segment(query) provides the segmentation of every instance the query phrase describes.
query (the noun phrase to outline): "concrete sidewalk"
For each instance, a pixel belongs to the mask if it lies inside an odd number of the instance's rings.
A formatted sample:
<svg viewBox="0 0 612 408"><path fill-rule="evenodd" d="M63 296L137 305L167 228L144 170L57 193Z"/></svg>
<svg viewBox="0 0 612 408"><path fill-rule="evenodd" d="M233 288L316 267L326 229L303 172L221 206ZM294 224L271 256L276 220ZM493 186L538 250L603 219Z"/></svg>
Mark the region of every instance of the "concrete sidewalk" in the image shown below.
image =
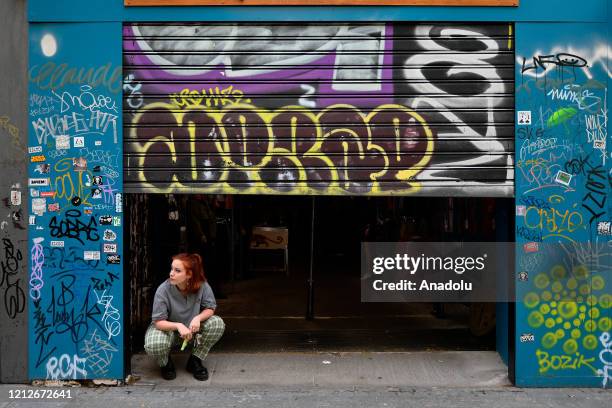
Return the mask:
<svg viewBox="0 0 612 408"><path fill-rule="evenodd" d="M405 386L422 387L443 385L447 387L497 387L510 385L507 376L507 369L495 351L437 351L433 352L348 352L258 353L211 353L205 362L210 374L209 380L203 383L196 380L184 370L187 354L172 354L177 370L177 380L163 381L153 360L144 354L135 355L132 360L132 373L140 377L139 384L172 386L197 387L272 386L319 386L323 387L384 386Z"/></svg>
<svg viewBox="0 0 612 408"><path fill-rule="evenodd" d="M446 407L459 408L489 407L500 408L577 408L610 408L612 399L612 392L599 389L518 389L509 385L506 368L495 352L481 351L437 351L433 352L353 352L331 353L326 352L282 353L212 353L205 362L210 372L210 379L205 382L196 381L183 370L187 354L173 355L177 370L177 378L171 382L160 378L158 367L145 355L135 355L132 361L132 373L141 378L130 386L69 387L45 388L53 390L71 390L71 399L43 400L9 400L9 391L18 389L35 390L43 388L21 385L0 385L0 408L25 407L133 408L154 407L182 408L195 407L301 408L312 407L351 408L386 408L403 407L436 408Z"/></svg>
<svg viewBox="0 0 612 408"><path fill-rule="evenodd" d="M72 388L73 399L51 401L15 400L7 401L8 389L25 388L21 386L0 385L0 408L41 407L118 408L141 408L145 407L174 408L204 407L209 408L243 407L248 408L308 408L312 407L349 408L394 408L398 407L441 408L447 407L458 408L492 407L497 408L609 408L612 397L612 392L595 389L518 389L511 387L489 388L448 388L441 384L437 387L342 387L338 388L310 387L223 387L139 386L84 388Z"/></svg>

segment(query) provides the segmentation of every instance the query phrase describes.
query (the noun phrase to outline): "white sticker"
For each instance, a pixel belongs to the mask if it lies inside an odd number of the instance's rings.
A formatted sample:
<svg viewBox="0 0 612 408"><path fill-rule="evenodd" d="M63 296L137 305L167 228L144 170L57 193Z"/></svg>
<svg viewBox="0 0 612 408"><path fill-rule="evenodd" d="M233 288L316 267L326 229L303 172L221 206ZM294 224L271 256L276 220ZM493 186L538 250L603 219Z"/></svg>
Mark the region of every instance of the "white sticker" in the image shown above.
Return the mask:
<svg viewBox="0 0 612 408"><path fill-rule="evenodd" d="M40 191L36 189L30 189L30 193L31 197L39 197L40 195Z"/></svg>
<svg viewBox="0 0 612 408"><path fill-rule="evenodd" d="M612 235L612 222L608 221L602 221L597 223L597 231L598 235L604 235L608 236Z"/></svg>
<svg viewBox="0 0 612 408"><path fill-rule="evenodd" d="M568 187L572 179L572 175L563 171L559 170L556 176L555 181L560 184L562 184Z"/></svg>
<svg viewBox="0 0 612 408"><path fill-rule="evenodd" d="M516 215L519 216L525 216L526 214L526 206L522 205L518 205L520 206L516 206Z"/></svg>
<svg viewBox="0 0 612 408"><path fill-rule="evenodd" d="M594 140L593 143L593 147L597 149L605 149L606 145L606 140L604 139L602 140Z"/></svg>
<svg viewBox="0 0 612 408"><path fill-rule="evenodd" d="M75 148L84 147L85 143L84 142L84 137L74 137L73 140L73 145Z"/></svg>
<svg viewBox="0 0 612 408"><path fill-rule="evenodd" d="M33 213L37 215L43 215L46 211L46 198L35 198L31 200L32 204L32 213Z"/></svg>
<svg viewBox="0 0 612 408"><path fill-rule="evenodd" d="M115 196L116 213L121 213L122 211L122 194L120 193L116 193Z"/></svg>
<svg viewBox="0 0 612 408"><path fill-rule="evenodd" d="M28 147L28 152L29 154L40 153L42 152L42 146L34 146L32 147Z"/></svg>
<svg viewBox="0 0 612 408"><path fill-rule="evenodd" d="M115 241L117 237L116 233L113 231L109 229L104 230L103 239L105 241Z"/></svg>
<svg viewBox="0 0 612 408"><path fill-rule="evenodd" d="M84 251L84 254L83 259L86 260L100 260L100 251Z"/></svg>
<svg viewBox="0 0 612 408"><path fill-rule="evenodd" d="M103 244L103 252L106 253L116 253L117 251L117 244L110 244L107 243Z"/></svg>
<svg viewBox="0 0 612 408"><path fill-rule="evenodd" d="M55 138L56 144L56 150L63 150L70 149L70 136L64 135L60 135Z"/></svg>
<svg viewBox="0 0 612 408"><path fill-rule="evenodd" d="M100 140L94 142L95 144L95 146L100 146L102 145L102 141L98 141Z"/></svg>
<svg viewBox="0 0 612 408"><path fill-rule="evenodd" d="M531 125L531 111L519 111L517 112L518 120L517 118L518 125Z"/></svg>
<svg viewBox="0 0 612 408"><path fill-rule="evenodd" d="M35 225L36 223L36 216L34 215L29 215L29 225Z"/></svg>
<svg viewBox="0 0 612 408"><path fill-rule="evenodd" d="M52 247L63 248L65 245L64 241L50 241L50 246Z"/></svg>
<svg viewBox="0 0 612 408"><path fill-rule="evenodd" d="M121 217L117 216L113 216L113 226L121 226Z"/></svg>
<svg viewBox="0 0 612 408"><path fill-rule="evenodd" d="M30 178L29 181L29 186L48 186L49 184L49 178Z"/></svg>
<svg viewBox="0 0 612 408"><path fill-rule="evenodd" d="M13 190L12 192L11 190L11 205L16 206L20 206L21 204L21 191L17 191Z"/></svg>

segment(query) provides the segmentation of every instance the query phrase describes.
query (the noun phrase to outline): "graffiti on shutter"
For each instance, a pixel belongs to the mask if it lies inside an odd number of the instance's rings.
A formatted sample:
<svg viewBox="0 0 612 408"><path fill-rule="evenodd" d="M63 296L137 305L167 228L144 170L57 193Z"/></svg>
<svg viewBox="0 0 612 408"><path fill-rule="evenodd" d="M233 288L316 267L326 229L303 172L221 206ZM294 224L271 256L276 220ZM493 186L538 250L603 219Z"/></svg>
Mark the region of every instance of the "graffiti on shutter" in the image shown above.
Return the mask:
<svg viewBox="0 0 612 408"><path fill-rule="evenodd" d="M507 24L299 24L272 24L133 24L124 26L124 120L125 190L131 192L180 192L266 194L512 196L513 192L514 84L512 26Z"/></svg>

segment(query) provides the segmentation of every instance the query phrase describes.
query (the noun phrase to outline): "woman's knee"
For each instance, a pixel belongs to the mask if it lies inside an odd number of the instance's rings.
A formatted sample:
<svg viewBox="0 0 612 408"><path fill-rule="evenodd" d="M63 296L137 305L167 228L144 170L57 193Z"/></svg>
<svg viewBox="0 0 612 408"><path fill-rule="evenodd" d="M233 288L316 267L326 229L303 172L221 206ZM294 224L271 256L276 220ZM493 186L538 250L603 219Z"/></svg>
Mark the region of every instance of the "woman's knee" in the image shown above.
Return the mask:
<svg viewBox="0 0 612 408"><path fill-rule="evenodd" d="M171 340L168 335L169 334L152 327L146 332L145 339L144 348L147 354L154 355L169 349L171 348Z"/></svg>
<svg viewBox="0 0 612 408"><path fill-rule="evenodd" d="M216 315L214 315L207 319L204 325L204 329L207 330L215 330L213 331L218 332L221 334L224 332L225 328L225 324L222 318Z"/></svg>

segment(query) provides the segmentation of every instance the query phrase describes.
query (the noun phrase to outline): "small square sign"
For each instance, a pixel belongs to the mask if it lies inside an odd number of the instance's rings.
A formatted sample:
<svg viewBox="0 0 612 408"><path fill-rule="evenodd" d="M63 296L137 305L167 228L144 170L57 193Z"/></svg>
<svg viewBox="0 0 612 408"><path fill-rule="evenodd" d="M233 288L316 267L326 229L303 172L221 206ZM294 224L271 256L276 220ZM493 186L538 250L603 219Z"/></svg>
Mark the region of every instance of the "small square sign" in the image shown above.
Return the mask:
<svg viewBox="0 0 612 408"><path fill-rule="evenodd" d="M517 119L518 125L531 125L532 121L531 115L531 111L518 111L517 113L518 117Z"/></svg>
<svg viewBox="0 0 612 408"><path fill-rule="evenodd" d="M556 176L555 181L560 184L567 186L569 186L570 183L572 179L572 175L563 171L559 170Z"/></svg>
<svg viewBox="0 0 612 408"><path fill-rule="evenodd" d="M56 150L63 150L70 149L70 137L66 135L60 135L55 138L56 144Z"/></svg>
<svg viewBox="0 0 612 408"><path fill-rule="evenodd" d="M21 204L21 191L20 191L15 190L11 191L11 197L10 202L11 200L11 205L16 206L20 206Z"/></svg>

